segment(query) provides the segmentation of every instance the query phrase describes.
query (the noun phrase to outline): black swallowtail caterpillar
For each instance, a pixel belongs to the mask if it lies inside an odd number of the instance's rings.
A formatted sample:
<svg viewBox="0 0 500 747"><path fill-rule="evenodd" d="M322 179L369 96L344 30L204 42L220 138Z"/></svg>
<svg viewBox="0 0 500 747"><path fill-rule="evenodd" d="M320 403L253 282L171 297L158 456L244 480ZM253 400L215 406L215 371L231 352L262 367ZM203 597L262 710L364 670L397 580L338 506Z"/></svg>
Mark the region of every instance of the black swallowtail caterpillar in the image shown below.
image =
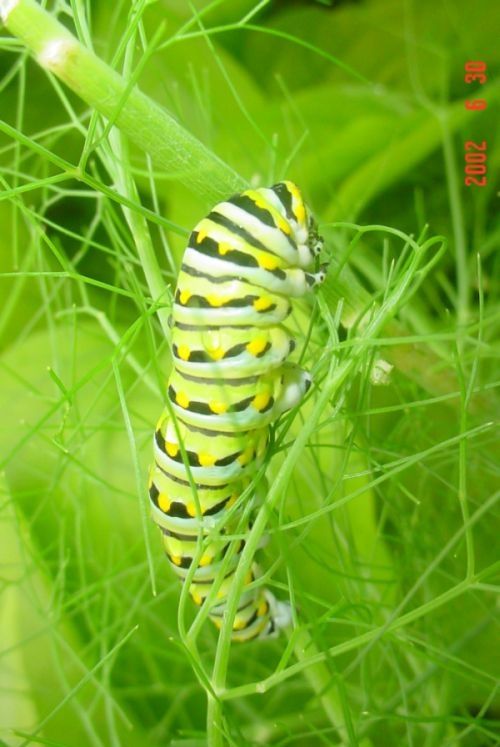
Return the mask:
<svg viewBox="0 0 500 747"><path fill-rule="evenodd" d="M184 580L203 537L221 520L251 482L251 476L262 462L268 444L270 423L300 402L312 381L308 373L286 360L296 345L289 332L282 324L291 310L290 297L299 297L324 280L325 266L315 273L307 271L322 249L322 240L297 185L285 180L269 188L250 189L216 205L191 233L178 278L171 319L172 331L173 368L168 381L168 406L158 422L154 438L155 462L149 478L153 517L163 533L164 548L176 574ZM290 622L289 606L276 600L272 593L253 583L258 572L254 565L245 585L233 627L232 639L242 641L270 635ZM204 603L230 542L220 531L217 540L207 542L188 591L197 605ZM225 601L244 541L239 542L209 615L219 628L225 609ZM224 533L229 534L239 518L235 508Z"/></svg>

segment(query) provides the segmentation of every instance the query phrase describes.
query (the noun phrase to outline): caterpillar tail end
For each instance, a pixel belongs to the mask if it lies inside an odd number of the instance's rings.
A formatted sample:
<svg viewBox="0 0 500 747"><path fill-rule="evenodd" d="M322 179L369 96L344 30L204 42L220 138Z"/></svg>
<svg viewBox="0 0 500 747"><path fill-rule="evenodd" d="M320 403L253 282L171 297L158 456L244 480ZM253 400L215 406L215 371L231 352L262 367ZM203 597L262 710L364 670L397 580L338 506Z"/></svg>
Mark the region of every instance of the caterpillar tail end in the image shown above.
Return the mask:
<svg viewBox="0 0 500 747"><path fill-rule="evenodd" d="M250 617L246 620L236 618L231 636L233 641L242 642L256 640L267 640L277 638L282 630L291 626L292 622L292 615L291 608L288 603L277 600L272 593L266 590L261 590L253 605L245 605L245 609L249 611ZM212 618L217 628L221 628L221 619L218 615L216 618Z"/></svg>
<svg viewBox="0 0 500 747"><path fill-rule="evenodd" d="M271 592L266 590L264 593L270 609L270 627L262 634L262 638L275 638L279 636L282 630L291 627L292 623L292 610L289 603L278 600Z"/></svg>

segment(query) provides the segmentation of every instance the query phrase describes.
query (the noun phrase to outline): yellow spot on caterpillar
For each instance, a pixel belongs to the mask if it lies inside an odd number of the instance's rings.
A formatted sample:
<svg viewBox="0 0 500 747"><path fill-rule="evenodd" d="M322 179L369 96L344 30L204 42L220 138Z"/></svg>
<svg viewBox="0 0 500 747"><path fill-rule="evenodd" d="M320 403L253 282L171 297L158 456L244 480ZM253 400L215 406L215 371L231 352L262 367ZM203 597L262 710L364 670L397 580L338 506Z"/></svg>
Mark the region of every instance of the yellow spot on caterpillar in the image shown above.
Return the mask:
<svg viewBox="0 0 500 747"><path fill-rule="evenodd" d="M164 512L166 512L170 509L171 503L171 501L165 493L160 493L158 496L157 500L159 508Z"/></svg>
<svg viewBox="0 0 500 747"><path fill-rule="evenodd" d="M305 223L306 218L306 214L304 205L301 201L300 203L296 205L293 209L293 211L299 223Z"/></svg>
<svg viewBox="0 0 500 747"><path fill-rule="evenodd" d="M216 414L224 414L228 409L228 405L224 403L216 401L210 401L209 403L209 407L212 412Z"/></svg>
<svg viewBox="0 0 500 747"><path fill-rule="evenodd" d="M245 466L246 465L252 460L254 452L253 447L249 447L243 451L240 455L237 460L241 466Z"/></svg>
<svg viewBox="0 0 500 747"><path fill-rule="evenodd" d="M246 576L244 581L244 585L248 585L253 582L254 579L253 574L251 571L249 571Z"/></svg>
<svg viewBox="0 0 500 747"><path fill-rule="evenodd" d="M177 443L169 442L165 442L166 451L169 456L174 457L178 454L179 451L179 447Z"/></svg>
<svg viewBox="0 0 500 747"><path fill-rule="evenodd" d="M284 182L288 190L297 201L302 201L302 199L300 191L296 185L296 184L290 181L286 181Z"/></svg>
<svg viewBox="0 0 500 747"><path fill-rule="evenodd" d="M186 394L182 392L177 392L176 395L176 401L181 407L185 409L189 407L190 401Z"/></svg>
<svg viewBox="0 0 500 747"><path fill-rule="evenodd" d="M215 307L219 307L227 300L217 295L215 295L211 294L206 296L206 299L210 305L210 306Z"/></svg>
<svg viewBox="0 0 500 747"><path fill-rule="evenodd" d="M267 602L264 598L258 606L257 610L257 614L260 618L261 617L266 614L268 610L268 606Z"/></svg>
<svg viewBox="0 0 500 747"><path fill-rule="evenodd" d="M200 606L202 603L203 599L201 595L197 592L193 592L192 591L191 596L196 605Z"/></svg>
<svg viewBox="0 0 500 747"><path fill-rule="evenodd" d="M254 408L259 412L265 409L269 403L270 399L270 395L267 393L260 393L255 396L251 403Z"/></svg>
<svg viewBox="0 0 500 747"><path fill-rule="evenodd" d="M210 356L213 360L219 360L223 357L225 352L223 348L219 346L220 347L212 348L206 348L207 351Z"/></svg>
<svg viewBox="0 0 500 747"><path fill-rule="evenodd" d="M276 223L278 228L283 231L286 235L290 235L291 231L291 228L288 222L284 219L280 217L280 218L277 219Z"/></svg>
<svg viewBox="0 0 500 747"><path fill-rule="evenodd" d="M283 231L287 235L291 235L291 228L288 222L273 209L263 198L259 197L254 198L254 204L259 208L267 210L273 217L276 227Z"/></svg>
<svg viewBox="0 0 500 747"><path fill-rule="evenodd" d="M212 455L205 452L200 452L198 455L199 464L204 467L210 467L214 465L216 461L216 457Z"/></svg>
<svg viewBox="0 0 500 747"><path fill-rule="evenodd" d="M170 556L171 561L177 566L180 566L182 561L182 560L181 556Z"/></svg>
<svg viewBox="0 0 500 747"><path fill-rule="evenodd" d="M244 629L246 625L246 622L247 621L239 619L241 620L235 620L233 627L234 630L240 630Z"/></svg>
<svg viewBox="0 0 500 747"><path fill-rule="evenodd" d="M225 242L220 242L218 246L218 250L219 254L223 255L223 256L228 253L232 249L231 245Z"/></svg>
<svg viewBox="0 0 500 747"><path fill-rule="evenodd" d="M197 516L196 515L196 507L194 502L190 502L186 504L186 510L189 515L193 517Z"/></svg>
<svg viewBox="0 0 500 747"><path fill-rule="evenodd" d="M200 229L198 232L196 240L196 243L200 243L206 238L208 234L206 230L204 229Z"/></svg>
<svg viewBox="0 0 500 747"><path fill-rule="evenodd" d="M190 351L189 347L185 345L182 345L177 348L178 356L183 360L188 361L190 357Z"/></svg>
<svg viewBox="0 0 500 747"><path fill-rule="evenodd" d="M269 206L261 197L257 197L253 199L254 203L258 208L263 209L269 210Z"/></svg>
<svg viewBox="0 0 500 747"><path fill-rule="evenodd" d="M279 264L278 259L274 257L266 255L261 255L259 259L259 266L264 269L269 270L273 270L277 268Z"/></svg>
<svg viewBox="0 0 500 747"><path fill-rule="evenodd" d="M246 345L246 349L251 355L256 356L263 352L265 349L267 342L266 338L256 338Z"/></svg>
<svg viewBox="0 0 500 747"><path fill-rule="evenodd" d="M236 501L238 497L239 496L235 493L236 494L232 494L230 498L227 502L226 505L226 509L230 508Z"/></svg>
<svg viewBox="0 0 500 747"><path fill-rule="evenodd" d="M264 311L269 308L272 304L271 298L263 296L255 300L253 303L255 310L260 311Z"/></svg>
<svg viewBox="0 0 500 747"><path fill-rule="evenodd" d="M201 557L199 564L202 568L208 565L212 562L213 558L211 555L205 554Z"/></svg>
<svg viewBox="0 0 500 747"><path fill-rule="evenodd" d="M184 290L180 292L179 297L180 303L183 305L187 304L192 295L188 290Z"/></svg>

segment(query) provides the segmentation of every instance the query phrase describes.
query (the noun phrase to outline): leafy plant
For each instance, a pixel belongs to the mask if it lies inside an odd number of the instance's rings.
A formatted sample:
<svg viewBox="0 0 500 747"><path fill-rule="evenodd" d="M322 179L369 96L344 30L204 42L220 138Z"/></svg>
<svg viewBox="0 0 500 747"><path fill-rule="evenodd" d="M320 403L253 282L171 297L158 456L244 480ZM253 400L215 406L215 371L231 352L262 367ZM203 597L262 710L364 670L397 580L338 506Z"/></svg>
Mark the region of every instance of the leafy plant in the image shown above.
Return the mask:
<svg viewBox="0 0 500 747"><path fill-rule="evenodd" d="M2 631L0 721L4 743L20 745L298 745L496 745L498 725L498 659L495 647L496 516L498 467L495 451L498 242L500 227L494 205L499 148L494 133L499 98L497 37L490 2L441 2L277 3L240 0L135 2L0 0L5 30L1 43L0 195L2 464ZM301 185L321 223L332 262L326 283L314 302L297 305L291 324L302 342L297 353L314 375L315 386L306 404L279 423L265 469L269 486L265 503L257 510L228 605L235 609L242 580L257 549L265 581L294 608L294 624L288 639L231 646L229 624L218 635L194 609L170 573L148 514L145 485L152 433L170 364L168 314L177 270L189 230L216 200L249 184L269 184L286 176ZM462 188L461 153L465 139L488 140L488 186L475 190ZM463 64L467 59L485 59L489 76L480 93L489 103L484 112L466 110L463 101L474 90L463 83Z"/></svg>

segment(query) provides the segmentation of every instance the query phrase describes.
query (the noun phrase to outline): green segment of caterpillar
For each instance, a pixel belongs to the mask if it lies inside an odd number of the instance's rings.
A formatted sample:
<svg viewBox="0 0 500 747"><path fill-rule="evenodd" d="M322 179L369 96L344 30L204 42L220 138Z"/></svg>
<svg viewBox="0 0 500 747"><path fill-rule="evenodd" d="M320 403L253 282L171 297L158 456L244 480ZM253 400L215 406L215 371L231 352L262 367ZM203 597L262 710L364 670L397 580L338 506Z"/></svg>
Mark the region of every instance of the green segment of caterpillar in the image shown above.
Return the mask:
<svg viewBox="0 0 500 747"><path fill-rule="evenodd" d="M315 273L309 269L323 247L314 222L297 186L286 180L271 187L246 191L216 205L194 228L185 251L177 284L172 315L173 368L167 386L168 406L159 420L154 437L155 462L150 475L150 495L153 517L162 532L165 551L174 571L183 581L196 562L189 591L194 603L202 606L210 595L210 619L220 628L232 579L245 541L229 538L238 529L240 537L249 527L241 527L242 495L251 491L252 479L264 459L269 441L269 427L282 413L300 403L312 382L309 374L287 360L296 344L284 323L291 310L291 298L300 297L325 280L325 266ZM244 641L272 636L291 623L290 608L257 582L258 569L255 563L247 576L232 629L233 640Z"/></svg>

